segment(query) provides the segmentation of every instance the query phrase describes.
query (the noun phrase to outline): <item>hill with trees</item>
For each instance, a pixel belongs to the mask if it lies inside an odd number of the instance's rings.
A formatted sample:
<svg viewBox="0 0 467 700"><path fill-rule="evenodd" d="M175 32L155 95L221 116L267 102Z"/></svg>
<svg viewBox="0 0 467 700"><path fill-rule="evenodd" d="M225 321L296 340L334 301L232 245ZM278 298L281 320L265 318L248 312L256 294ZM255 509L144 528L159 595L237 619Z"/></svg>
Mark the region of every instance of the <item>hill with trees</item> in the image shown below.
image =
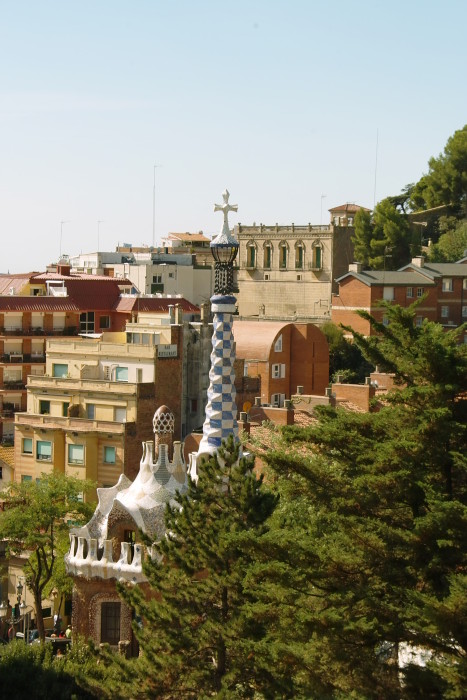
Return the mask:
<svg viewBox="0 0 467 700"><path fill-rule="evenodd" d="M407 185L399 195L389 196L378 203L372 213L362 210L356 214L354 241L355 258L366 267L377 270L399 268L420 252L429 239L432 243L427 256L434 262L454 262L462 257L467 247L467 125L452 135L448 140L443 153L430 159L428 172L416 183Z"/></svg>

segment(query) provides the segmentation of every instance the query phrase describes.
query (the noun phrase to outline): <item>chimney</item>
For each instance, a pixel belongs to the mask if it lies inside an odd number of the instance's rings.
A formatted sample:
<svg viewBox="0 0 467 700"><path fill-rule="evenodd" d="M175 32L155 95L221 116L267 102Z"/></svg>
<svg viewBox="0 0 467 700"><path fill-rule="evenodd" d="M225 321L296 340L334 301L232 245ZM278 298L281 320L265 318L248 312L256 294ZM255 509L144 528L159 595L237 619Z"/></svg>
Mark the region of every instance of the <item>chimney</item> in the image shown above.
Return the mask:
<svg viewBox="0 0 467 700"><path fill-rule="evenodd" d="M177 304L175 308L176 316L176 323L178 324L182 324L183 322L183 310L181 306Z"/></svg>
<svg viewBox="0 0 467 700"><path fill-rule="evenodd" d="M62 275L66 275L69 276L70 274L71 268L70 264L66 263L59 262L57 265L57 273Z"/></svg>
<svg viewBox="0 0 467 700"><path fill-rule="evenodd" d="M171 325L175 323L175 309L174 305L170 305L168 306L169 314L169 320Z"/></svg>
<svg viewBox="0 0 467 700"><path fill-rule="evenodd" d="M349 272L361 273L362 271L362 263L356 262L354 262L349 264Z"/></svg>
<svg viewBox="0 0 467 700"><path fill-rule="evenodd" d="M421 268L424 267L424 263L425 259L424 256L418 256L413 258L412 259L412 263L413 265Z"/></svg>

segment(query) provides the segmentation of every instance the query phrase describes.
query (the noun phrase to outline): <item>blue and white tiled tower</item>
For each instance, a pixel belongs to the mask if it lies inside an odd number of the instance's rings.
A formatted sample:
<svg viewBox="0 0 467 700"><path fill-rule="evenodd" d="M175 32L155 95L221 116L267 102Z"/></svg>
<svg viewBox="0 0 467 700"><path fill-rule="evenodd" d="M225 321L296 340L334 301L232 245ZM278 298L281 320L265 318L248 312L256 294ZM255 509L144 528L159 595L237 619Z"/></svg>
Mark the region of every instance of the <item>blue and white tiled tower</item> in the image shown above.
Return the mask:
<svg viewBox="0 0 467 700"><path fill-rule="evenodd" d="M236 310L236 299L233 295L234 288L233 275L233 262L237 254L239 245L236 239L231 234L228 223L228 211L237 211L238 206L228 204L229 194L227 189L223 194L224 204L215 206L214 211L223 211L224 221L222 230L211 243L211 249L215 262L215 281L214 294L211 298L211 306L213 314L213 328L210 379L202 438L197 455L197 459L204 456L208 457L214 454L221 445L222 441L232 434L238 441L238 432L234 367L235 355L235 344L232 331L233 317Z"/></svg>

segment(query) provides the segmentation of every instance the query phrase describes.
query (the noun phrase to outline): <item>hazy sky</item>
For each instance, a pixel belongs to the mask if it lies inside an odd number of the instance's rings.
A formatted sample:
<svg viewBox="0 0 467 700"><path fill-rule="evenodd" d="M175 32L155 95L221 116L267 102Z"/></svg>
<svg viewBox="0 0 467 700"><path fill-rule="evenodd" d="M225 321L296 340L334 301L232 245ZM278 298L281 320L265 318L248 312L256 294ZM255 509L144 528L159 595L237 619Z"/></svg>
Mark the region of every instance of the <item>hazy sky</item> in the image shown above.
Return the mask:
<svg viewBox="0 0 467 700"><path fill-rule="evenodd" d="M0 238L2 245L0 272L42 270L62 252L72 254L96 251L99 219L100 250L113 250L119 241L152 245L154 164L156 168L156 245L167 231L203 231L210 236L220 230L223 216L212 211L227 186L239 208L230 223L327 223L329 208L350 201L372 208L374 202L376 153L376 201L394 193L426 172L428 159L442 151L449 136L467 122L466 68L467 4L464 0L229 0L0 0Z"/></svg>

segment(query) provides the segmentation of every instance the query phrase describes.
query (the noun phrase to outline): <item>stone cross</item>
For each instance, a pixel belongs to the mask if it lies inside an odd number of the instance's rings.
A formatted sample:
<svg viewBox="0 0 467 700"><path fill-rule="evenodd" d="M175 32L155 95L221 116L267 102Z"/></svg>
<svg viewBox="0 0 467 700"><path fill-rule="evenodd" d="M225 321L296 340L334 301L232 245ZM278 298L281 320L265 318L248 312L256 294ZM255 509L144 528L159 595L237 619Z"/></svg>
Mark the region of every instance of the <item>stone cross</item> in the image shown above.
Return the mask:
<svg viewBox="0 0 467 700"><path fill-rule="evenodd" d="M227 189L222 195L224 201L223 205L214 204L214 212L222 211L224 216L224 221L222 230L222 234L230 235L230 231L228 221L228 215L229 211L238 211L238 205L230 205L228 201L230 194Z"/></svg>

